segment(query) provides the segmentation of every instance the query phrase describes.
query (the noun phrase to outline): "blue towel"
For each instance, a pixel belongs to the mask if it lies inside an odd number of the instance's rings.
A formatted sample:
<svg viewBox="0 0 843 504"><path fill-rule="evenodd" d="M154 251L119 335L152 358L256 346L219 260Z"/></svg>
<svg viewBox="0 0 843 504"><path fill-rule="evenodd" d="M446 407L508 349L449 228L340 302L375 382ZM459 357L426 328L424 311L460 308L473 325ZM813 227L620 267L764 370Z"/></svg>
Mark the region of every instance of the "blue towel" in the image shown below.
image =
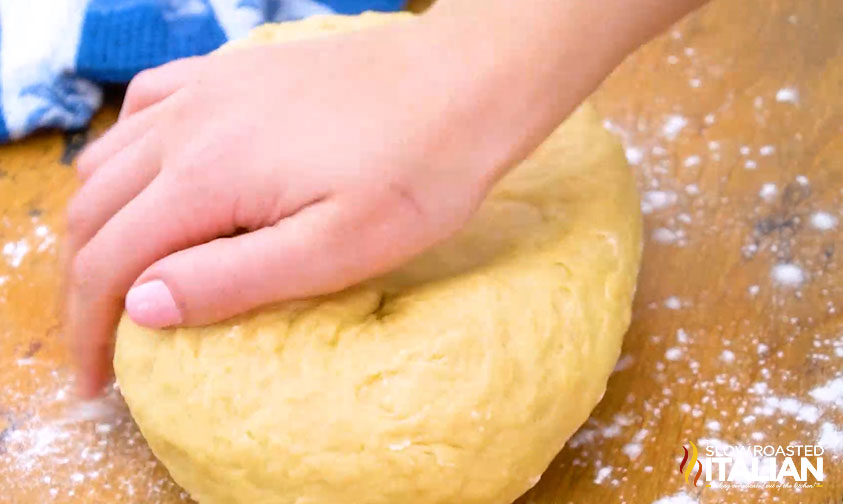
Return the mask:
<svg viewBox="0 0 843 504"><path fill-rule="evenodd" d="M40 128L78 129L84 127L101 104L103 94L98 84L127 82L138 72L178 58L209 53L227 41L244 36L250 29L265 22L276 22L300 19L311 15L332 13L355 14L367 10L393 11L403 8L404 0L0 0L0 144L20 138Z"/></svg>

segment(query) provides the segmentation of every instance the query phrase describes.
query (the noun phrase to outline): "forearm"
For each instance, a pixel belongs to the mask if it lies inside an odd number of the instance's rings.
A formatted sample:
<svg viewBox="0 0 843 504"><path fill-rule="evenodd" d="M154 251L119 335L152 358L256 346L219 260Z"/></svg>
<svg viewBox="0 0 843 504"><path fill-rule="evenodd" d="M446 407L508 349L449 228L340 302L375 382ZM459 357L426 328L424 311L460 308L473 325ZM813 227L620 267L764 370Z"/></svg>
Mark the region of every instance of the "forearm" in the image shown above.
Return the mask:
<svg viewBox="0 0 843 504"><path fill-rule="evenodd" d="M488 121L521 125L519 145L513 146L510 162L525 156L589 94L631 52L687 13L707 0L485 0L441 0L429 11L430 20L445 37L447 49L463 58L475 99L488 111Z"/></svg>

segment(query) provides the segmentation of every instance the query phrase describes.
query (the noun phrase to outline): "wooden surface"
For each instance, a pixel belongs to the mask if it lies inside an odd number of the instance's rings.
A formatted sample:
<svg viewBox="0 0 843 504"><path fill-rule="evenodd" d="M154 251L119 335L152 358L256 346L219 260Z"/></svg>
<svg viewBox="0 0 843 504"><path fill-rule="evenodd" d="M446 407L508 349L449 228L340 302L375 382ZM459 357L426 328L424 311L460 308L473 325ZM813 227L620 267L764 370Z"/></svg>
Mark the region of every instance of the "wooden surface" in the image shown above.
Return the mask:
<svg viewBox="0 0 843 504"><path fill-rule="evenodd" d="M843 360L843 274L840 270L843 234L843 4L839 0L739 1L720 0L697 13L628 59L593 98L610 128L622 138L643 192L647 240L632 324L620 363L602 403L522 503L655 502L754 502L843 503L843 399L837 386ZM98 402L81 404L72 397L67 357L60 342L58 244L61 240L63 206L76 186L71 167L63 163L84 140L83 136L43 135L0 150L0 503L80 502L168 503L189 500L151 456L115 390ZM677 471L683 444L824 444L825 480L822 487L806 489L730 490L687 485ZM98 117L91 135L101 131L115 118L113 106Z"/></svg>

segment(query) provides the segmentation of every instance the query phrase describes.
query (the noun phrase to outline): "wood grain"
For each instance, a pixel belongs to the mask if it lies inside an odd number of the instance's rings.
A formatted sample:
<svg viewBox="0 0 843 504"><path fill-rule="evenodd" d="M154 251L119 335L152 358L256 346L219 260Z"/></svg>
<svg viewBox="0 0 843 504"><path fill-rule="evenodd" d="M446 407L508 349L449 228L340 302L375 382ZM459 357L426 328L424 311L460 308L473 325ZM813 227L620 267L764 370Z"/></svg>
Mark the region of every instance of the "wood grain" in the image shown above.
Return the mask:
<svg viewBox="0 0 843 504"><path fill-rule="evenodd" d="M832 393L843 362L843 275L840 270L843 233L843 5L838 1L722 0L709 5L630 57L593 97L609 127L622 138L638 178L644 201L647 240L634 315L620 363L600 406L521 503L650 502L669 496L707 503L779 502L843 503L843 400ZM0 503L81 502L171 503L189 500L151 456L115 390L95 404L80 404L72 397L67 356L61 343L59 243L63 234L63 208L77 185L72 168L62 162L81 138L47 133L0 150ZM806 489L729 490L686 484L678 469L683 445L826 443L824 485ZM97 135L116 118L113 105L99 114L89 136ZM789 286L775 272L802 273L802 281Z"/></svg>

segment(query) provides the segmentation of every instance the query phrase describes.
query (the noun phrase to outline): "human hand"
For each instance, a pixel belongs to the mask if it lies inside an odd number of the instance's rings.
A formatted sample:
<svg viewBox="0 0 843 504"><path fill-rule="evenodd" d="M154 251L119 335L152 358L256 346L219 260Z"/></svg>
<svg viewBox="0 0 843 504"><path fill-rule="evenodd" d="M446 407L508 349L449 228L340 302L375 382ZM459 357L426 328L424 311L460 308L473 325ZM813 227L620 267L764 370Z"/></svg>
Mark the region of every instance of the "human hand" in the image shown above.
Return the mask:
<svg viewBox="0 0 843 504"><path fill-rule="evenodd" d="M428 14L409 21L367 30L178 61L140 74L130 85L118 123L79 157L78 169L84 183L69 207L70 285L67 326L79 372L79 392L87 396L97 394L109 376L114 328L124 307L136 323L154 328L211 323L271 302L332 292L388 270L456 231L466 221L495 180L537 146L632 49L705 0L636 0L634 9L620 0L584 2L490 0L480 10L472 0L439 0Z"/></svg>
<svg viewBox="0 0 843 504"><path fill-rule="evenodd" d="M71 202L68 213L70 269L67 328L79 370L79 394L96 395L110 375L113 332L124 307L135 323L151 327L208 324L270 302L333 292L390 269L455 231L471 214L501 170L516 156L508 127L487 128L495 92L478 88L478 76L465 73L461 56L443 58L432 29L420 19L395 25L312 40L252 48L178 61L140 74L130 85L118 123L84 152L77 165L83 185Z"/></svg>

